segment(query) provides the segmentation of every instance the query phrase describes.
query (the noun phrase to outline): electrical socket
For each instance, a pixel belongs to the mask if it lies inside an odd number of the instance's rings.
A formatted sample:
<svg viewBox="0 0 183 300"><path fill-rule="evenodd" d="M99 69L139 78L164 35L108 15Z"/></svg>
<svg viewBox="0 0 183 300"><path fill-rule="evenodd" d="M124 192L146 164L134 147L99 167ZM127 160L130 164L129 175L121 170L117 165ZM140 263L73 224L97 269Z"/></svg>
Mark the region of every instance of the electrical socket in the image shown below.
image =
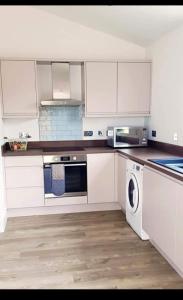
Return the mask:
<svg viewBox="0 0 183 300"><path fill-rule="evenodd" d="M152 137L156 137L156 130L152 130Z"/></svg>
<svg viewBox="0 0 183 300"><path fill-rule="evenodd" d="M93 131L84 131L84 136L93 136Z"/></svg>
<svg viewBox="0 0 183 300"><path fill-rule="evenodd" d="M98 130L98 136L104 136L104 132L105 134L104 130Z"/></svg>
<svg viewBox="0 0 183 300"><path fill-rule="evenodd" d="M176 133L173 134L173 139L174 141L178 141L178 134Z"/></svg>

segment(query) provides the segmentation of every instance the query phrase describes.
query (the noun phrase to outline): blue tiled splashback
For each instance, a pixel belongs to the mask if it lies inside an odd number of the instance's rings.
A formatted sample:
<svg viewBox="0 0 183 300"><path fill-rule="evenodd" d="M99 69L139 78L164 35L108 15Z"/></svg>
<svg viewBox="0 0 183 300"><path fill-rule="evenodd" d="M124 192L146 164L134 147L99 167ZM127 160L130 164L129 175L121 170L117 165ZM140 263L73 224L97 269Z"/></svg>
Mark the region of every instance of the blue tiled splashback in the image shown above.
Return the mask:
<svg viewBox="0 0 183 300"><path fill-rule="evenodd" d="M82 106L46 106L44 107L40 107L39 123L40 131L40 140L44 141L53 140L77 140L82 139Z"/></svg>

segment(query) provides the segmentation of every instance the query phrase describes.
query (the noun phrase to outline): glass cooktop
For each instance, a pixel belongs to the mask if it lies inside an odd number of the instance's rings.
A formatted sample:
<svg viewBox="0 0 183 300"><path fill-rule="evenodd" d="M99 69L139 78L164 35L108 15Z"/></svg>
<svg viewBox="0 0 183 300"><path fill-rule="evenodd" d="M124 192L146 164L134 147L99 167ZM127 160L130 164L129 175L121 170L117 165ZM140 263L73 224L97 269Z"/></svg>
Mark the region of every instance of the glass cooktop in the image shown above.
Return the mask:
<svg viewBox="0 0 183 300"><path fill-rule="evenodd" d="M81 147L55 147L53 148L49 147L45 147L44 149L43 147L43 152L65 152L76 151L74 152L78 151L82 151L85 149Z"/></svg>

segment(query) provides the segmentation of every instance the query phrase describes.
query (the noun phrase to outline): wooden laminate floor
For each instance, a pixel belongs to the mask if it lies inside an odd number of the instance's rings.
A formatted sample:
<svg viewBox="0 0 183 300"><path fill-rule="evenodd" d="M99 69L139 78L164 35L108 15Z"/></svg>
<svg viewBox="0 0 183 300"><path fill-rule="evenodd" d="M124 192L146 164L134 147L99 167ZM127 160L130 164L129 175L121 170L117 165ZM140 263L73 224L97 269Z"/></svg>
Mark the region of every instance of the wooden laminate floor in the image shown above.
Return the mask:
<svg viewBox="0 0 183 300"><path fill-rule="evenodd" d="M107 211L105 212L98 212L52 215L12 218L8 220L6 232L0 235L0 288L9 289L16 288L27 289L71 289L75 288L80 289L106 289L110 288L129 289L166 289L183 288L183 280L172 268L148 241L143 241L134 233L125 220L125 216L119 211Z"/></svg>

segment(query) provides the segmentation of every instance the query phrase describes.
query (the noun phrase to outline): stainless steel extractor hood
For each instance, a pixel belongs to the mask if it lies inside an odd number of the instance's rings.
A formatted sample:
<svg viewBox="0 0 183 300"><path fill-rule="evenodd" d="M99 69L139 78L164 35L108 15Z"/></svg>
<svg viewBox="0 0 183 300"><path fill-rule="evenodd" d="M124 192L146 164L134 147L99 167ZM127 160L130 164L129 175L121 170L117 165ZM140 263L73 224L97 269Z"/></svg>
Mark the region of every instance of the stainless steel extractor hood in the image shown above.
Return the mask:
<svg viewBox="0 0 183 300"><path fill-rule="evenodd" d="M52 99L45 100L41 101L41 105L44 106L66 106L68 105L77 106L82 104L82 101L71 97L70 73L70 63L54 62L52 63L51 63L52 83Z"/></svg>

